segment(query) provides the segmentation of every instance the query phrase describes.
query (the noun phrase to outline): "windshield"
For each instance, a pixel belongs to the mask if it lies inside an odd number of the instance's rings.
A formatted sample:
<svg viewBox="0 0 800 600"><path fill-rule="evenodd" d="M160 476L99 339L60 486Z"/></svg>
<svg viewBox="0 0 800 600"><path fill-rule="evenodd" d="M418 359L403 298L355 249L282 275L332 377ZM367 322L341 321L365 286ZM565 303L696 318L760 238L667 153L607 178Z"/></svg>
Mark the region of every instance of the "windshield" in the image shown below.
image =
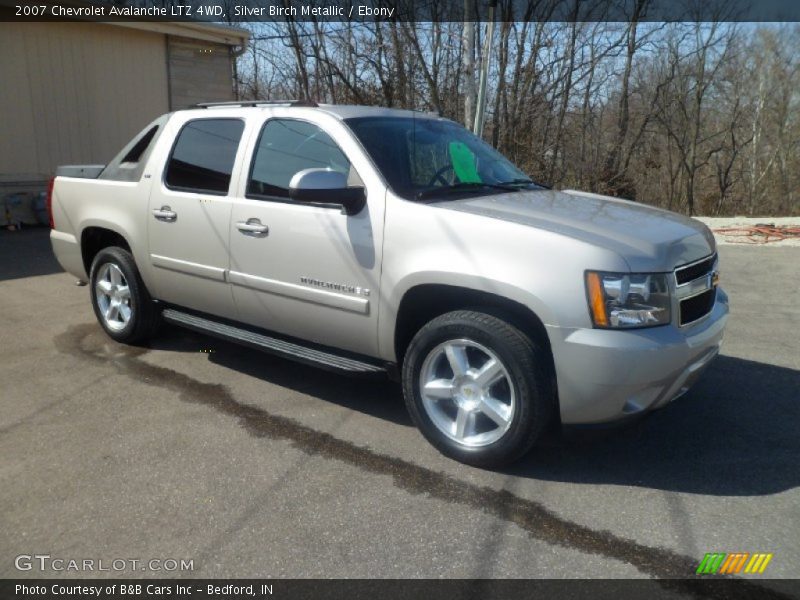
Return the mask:
<svg viewBox="0 0 800 600"><path fill-rule="evenodd" d="M456 123L442 119L403 117L362 117L345 120L395 193L409 200L437 200L453 194L483 194L513 191L516 186L535 186L525 174L489 145Z"/></svg>

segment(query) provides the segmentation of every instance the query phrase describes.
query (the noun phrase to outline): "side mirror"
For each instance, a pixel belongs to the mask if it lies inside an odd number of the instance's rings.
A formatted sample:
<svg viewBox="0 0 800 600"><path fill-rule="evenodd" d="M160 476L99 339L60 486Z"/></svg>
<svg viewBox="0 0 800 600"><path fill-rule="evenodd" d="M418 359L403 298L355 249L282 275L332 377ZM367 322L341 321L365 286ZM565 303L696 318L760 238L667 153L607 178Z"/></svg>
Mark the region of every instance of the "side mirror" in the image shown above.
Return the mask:
<svg viewBox="0 0 800 600"><path fill-rule="evenodd" d="M366 195L363 187L347 187L347 175L337 171L321 168L312 168L298 171L292 178L289 185L289 197L296 201L327 205L341 206L344 214L354 215L360 212L366 204Z"/></svg>

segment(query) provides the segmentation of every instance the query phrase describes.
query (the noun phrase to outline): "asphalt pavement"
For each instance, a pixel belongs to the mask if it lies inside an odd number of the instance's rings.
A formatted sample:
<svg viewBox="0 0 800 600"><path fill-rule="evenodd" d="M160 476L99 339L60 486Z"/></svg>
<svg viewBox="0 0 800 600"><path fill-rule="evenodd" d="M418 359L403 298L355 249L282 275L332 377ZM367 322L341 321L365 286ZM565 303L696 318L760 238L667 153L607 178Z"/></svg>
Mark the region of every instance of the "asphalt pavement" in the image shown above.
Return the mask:
<svg viewBox="0 0 800 600"><path fill-rule="evenodd" d="M731 298L731 317L722 353L691 392L638 424L609 434L547 438L523 461L498 473L476 469L442 458L417 432L406 414L399 388L393 384L350 379L174 328L165 328L149 348L125 347L109 340L94 320L87 287L77 287L52 259L45 229L0 234L0 577L144 576L215 577L637 578L690 576L706 552L768 552L774 555L766 574L772 578L798 578L800 558L800 248L721 247L722 283ZM135 560L145 562L108 572L18 571L15 557L38 554L69 560ZM192 570L151 570L152 560L192 560ZM752 585L780 585L749 575Z"/></svg>

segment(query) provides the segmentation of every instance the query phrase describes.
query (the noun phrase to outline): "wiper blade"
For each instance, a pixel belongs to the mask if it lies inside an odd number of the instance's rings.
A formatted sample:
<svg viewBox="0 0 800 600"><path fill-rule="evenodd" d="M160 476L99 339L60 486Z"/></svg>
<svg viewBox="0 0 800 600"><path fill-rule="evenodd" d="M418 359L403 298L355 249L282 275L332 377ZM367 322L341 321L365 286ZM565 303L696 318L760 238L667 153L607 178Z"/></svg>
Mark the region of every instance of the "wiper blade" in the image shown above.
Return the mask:
<svg viewBox="0 0 800 600"><path fill-rule="evenodd" d="M420 192L416 196L418 200L429 199L441 195L447 195L473 191L483 191L487 189L495 189L505 191L518 191L518 188L508 184L499 184L472 182L462 182L454 184L427 189Z"/></svg>
<svg viewBox="0 0 800 600"><path fill-rule="evenodd" d="M497 185L504 185L508 186L515 185L535 185L546 189L550 189L549 186L539 183L530 179L524 178L518 178L508 181L501 182Z"/></svg>

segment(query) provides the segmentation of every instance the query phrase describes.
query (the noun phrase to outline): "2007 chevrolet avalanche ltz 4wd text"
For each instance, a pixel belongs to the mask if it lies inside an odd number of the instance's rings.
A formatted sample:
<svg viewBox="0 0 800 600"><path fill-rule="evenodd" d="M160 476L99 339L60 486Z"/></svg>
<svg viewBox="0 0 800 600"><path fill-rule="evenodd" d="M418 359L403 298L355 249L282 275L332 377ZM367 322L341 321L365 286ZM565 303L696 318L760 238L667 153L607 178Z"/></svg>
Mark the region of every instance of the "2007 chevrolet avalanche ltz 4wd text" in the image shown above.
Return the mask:
<svg viewBox="0 0 800 600"><path fill-rule="evenodd" d="M93 309L106 334L119 342L141 343L153 334L160 320L344 373L400 377L408 410L424 436L444 454L471 465L498 466L523 456L549 424L609 424L659 408L684 393L719 351L728 311L727 297L718 284L718 262L712 233L699 221L625 200L575 191L553 191L537 184L487 144L450 120L410 111L294 102L256 102L205 105L164 115L145 128L109 164L59 167L49 196L53 249L64 270L89 283Z"/></svg>

